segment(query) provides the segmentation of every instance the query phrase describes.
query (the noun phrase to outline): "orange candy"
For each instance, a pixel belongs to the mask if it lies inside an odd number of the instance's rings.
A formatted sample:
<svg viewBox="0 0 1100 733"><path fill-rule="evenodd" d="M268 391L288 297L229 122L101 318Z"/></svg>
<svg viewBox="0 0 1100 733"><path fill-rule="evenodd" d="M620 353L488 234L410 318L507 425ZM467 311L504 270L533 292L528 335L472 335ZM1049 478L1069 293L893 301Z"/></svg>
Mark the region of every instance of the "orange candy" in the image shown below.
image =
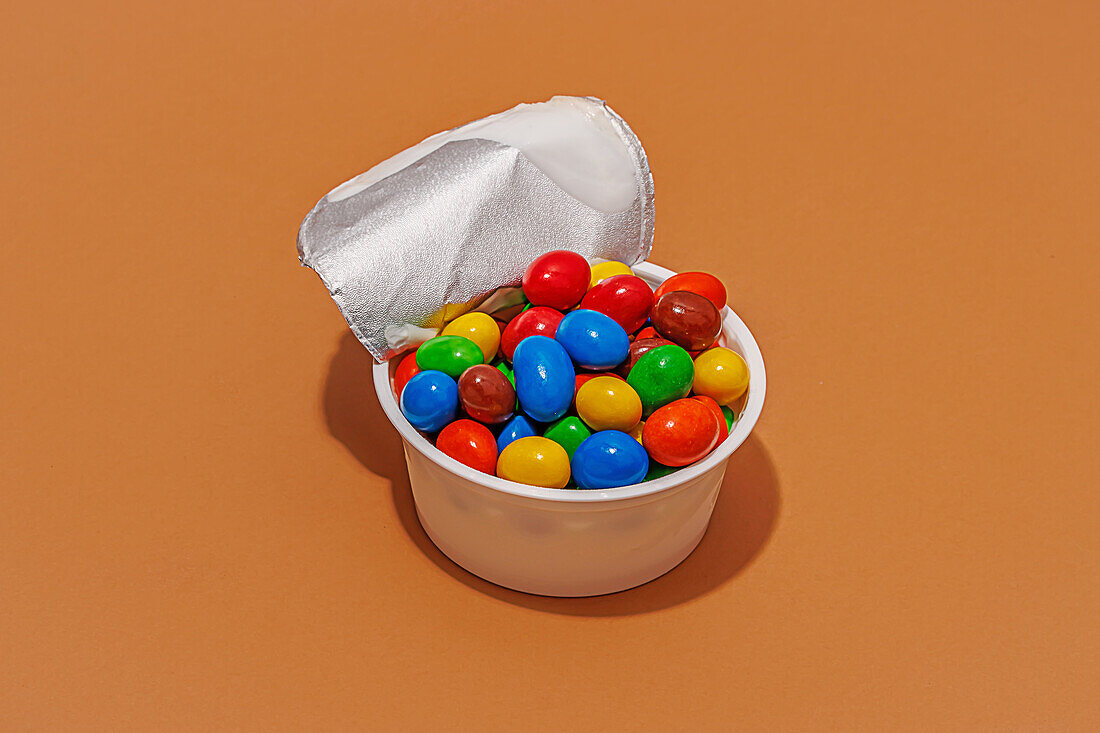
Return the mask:
<svg viewBox="0 0 1100 733"><path fill-rule="evenodd" d="M688 465L706 456L717 445L719 434L719 421L709 407L703 402L684 397L657 409L646 421L642 434L642 442L650 457L663 465L676 467Z"/></svg>
<svg viewBox="0 0 1100 733"><path fill-rule="evenodd" d="M467 419L459 419L445 426L440 432L436 440L436 447L452 458L476 470L491 474L496 474L497 452L496 440L488 428L477 422Z"/></svg>
<svg viewBox="0 0 1100 733"><path fill-rule="evenodd" d="M691 398L707 406L715 416L718 422L719 428L718 440L716 445L720 445L728 436L728 428L726 424L725 415L722 410L720 405L711 397L700 395L696 395Z"/></svg>
<svg viewBox="0 0 1100 733"><path fill-rule="evenodd" d="M665 294L674 291L687 291L696 293L708 299L721 312L725 305L727 296L725 288L721 281L712 274L701 272L684 272L671 277L659 286L654 293L654 303Z"/></svg>

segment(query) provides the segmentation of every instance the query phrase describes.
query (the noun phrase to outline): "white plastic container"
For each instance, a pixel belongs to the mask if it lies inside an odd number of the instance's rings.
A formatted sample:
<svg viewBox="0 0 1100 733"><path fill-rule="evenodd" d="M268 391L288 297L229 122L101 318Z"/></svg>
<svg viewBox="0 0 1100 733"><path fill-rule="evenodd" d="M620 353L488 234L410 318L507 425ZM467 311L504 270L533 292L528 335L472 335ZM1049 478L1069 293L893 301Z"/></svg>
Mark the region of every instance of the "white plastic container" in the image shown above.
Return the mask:
<svg viewBox="0 0 1100 733"><path fill-rule="evenodd" d="M573 597L606 594L639 586L673 569L695 549L706 531L731 454L745 441L761 413L766 387L764 364L758 346L744 323L726 306L721 343L744 356L750 371L750 385L741 414L726 440L707 457L668 476L650 482L605 490L556 490L515 483L476 471L443 454L405 420L394 396L391 379L397 360L374 366L374 382L381 406L402 437L416 511L425 531L443 553L470 572L498 585L534 594ZM632 266L636 274L655 287L675 273L648 262Z"/></svg>

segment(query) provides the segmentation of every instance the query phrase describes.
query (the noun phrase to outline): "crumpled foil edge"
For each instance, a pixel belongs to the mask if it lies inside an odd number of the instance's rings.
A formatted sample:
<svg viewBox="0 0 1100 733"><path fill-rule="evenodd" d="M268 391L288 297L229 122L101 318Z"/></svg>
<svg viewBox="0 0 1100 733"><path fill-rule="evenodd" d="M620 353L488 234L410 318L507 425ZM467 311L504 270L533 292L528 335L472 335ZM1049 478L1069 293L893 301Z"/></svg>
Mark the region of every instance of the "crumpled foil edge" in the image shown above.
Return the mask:
<svg viewBox="0 0 1100 733"><path fill-rule="evenodd" d="M640 201L641 219L639 226L638 254L633 261L624 264L632 265L647 259L652 249L655 227L655 197L654 180L644 148L629 124L602 99L587 95L588 100L598 104L604 112L616 134L626 147L634 164L635 187ZM440 329L423 327L413 323L405 324L406 334L396 339L407 343L401 348L380 350L372 346L370 337L364 333L351 314L351 304L347 303L341 288L333 286L323 272L309 261L303 246L303 231L327 196L327 194L310 211L299 226L296 245L300 264L314 270L333 299L350 329L377 362L383 362L407 349L420 343L437 334ZM492 292L487 292L479 300L483 302L492 296ZM389 333L394 326L387 328L387 341L392 344ZM505 288L516 283L501 283L498 287ZM530 162L521 151L517 151L519 156ZM471 123L465 123L450 130L458 129ZM471 310L481 309L475 305Z"/></svg>

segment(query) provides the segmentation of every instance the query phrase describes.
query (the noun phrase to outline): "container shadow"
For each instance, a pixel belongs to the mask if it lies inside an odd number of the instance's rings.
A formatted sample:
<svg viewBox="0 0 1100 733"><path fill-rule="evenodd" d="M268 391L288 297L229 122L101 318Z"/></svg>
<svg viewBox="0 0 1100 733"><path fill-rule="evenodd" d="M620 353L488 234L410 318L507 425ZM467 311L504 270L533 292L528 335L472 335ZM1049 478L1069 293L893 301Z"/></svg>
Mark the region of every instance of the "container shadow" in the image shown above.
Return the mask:
<svg viewBox="0 0 1100 733"><path fill-rule="evenodd" d="M581 616L621 616L645 613L675 606L711 592L739 574L757 557L775 529L781 503L777 473L765 448L753 435L732 455L708 531L697 549L676 569L640 587L608 595L588 598L556 598L531 595L506 589L472 575L448 559L428 538L416 516L400 437L386 418L373 390L371 357L350 332L341 338L331 362L322 396L323 411L330 434L344 445L367 470L390 481L393 501L402 526L415 545L448 575L482 593L511 604L550 613Z"/></svg>

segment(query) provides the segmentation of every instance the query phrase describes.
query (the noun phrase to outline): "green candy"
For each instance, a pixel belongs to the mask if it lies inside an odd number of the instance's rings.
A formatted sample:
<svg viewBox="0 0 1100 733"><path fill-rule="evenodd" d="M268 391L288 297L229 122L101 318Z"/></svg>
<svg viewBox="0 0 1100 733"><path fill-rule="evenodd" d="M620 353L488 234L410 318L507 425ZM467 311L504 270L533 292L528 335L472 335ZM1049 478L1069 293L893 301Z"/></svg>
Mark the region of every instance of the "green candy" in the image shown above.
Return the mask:
<svg viewBox="0 0 1100 733"><path fill-rule="evenodd" d="M732 409L727 406L721 406L721 409L725 418L727 430L732 430L732 426L736 419L736 417Z"/></svg>
<svg viewBox="0 0 1100 733"><path fill-rule="evenodd" d="M663 465L651 459L649 469L642 482L646 482L664 477L680 469L677 468Z"/></svg>
<svg viewBox="0 0 1100 733"><path fill-rule="evenodd" d="M566 416L552 423L545 432L543 436L562 446L571 460L576 449L584 440L593 434L588 428L577 416Z"/></svg>
<svg viewBox="0 0 1100 733"><path fill-rule="evenodd" d="M656 409L670 402L687 396L691 389L694 376L694 365L690 354L679 345L667 344L652 349L644 353L631 369L627 377L628 384L635 389L641 399L644 415L648 416Z"/></svg>
<svg viewBox="0 0 1100 733"><path fill-rule="evenodd" d="M484 363L484 356L480 347L467 337L453 335L444 335L432 338L422 344L416 352L416 364L422 370L439 370L456 380L468 367Z"/></svg>

